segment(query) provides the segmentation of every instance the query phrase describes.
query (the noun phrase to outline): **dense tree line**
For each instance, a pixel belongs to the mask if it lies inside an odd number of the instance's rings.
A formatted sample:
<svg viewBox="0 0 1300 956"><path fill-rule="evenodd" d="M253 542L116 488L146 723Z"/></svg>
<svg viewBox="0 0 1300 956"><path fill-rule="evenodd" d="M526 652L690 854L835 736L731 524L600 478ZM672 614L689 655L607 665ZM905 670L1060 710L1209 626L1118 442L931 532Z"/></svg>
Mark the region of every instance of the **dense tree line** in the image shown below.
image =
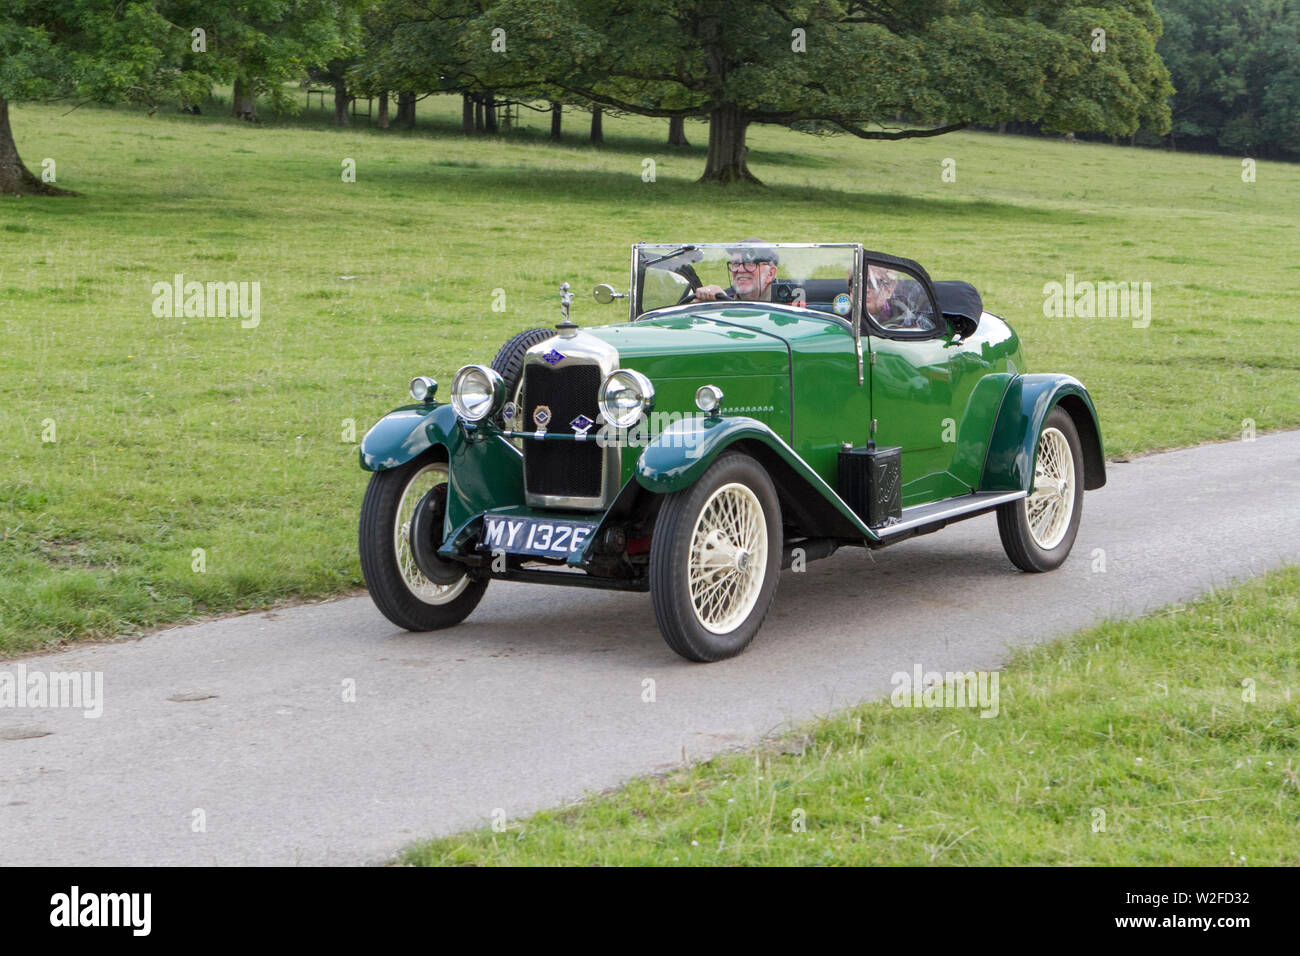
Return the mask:
<svg viewBox="0 0 1300 956"><path fill-rule="evenodd" d="M1215 149L1259 157L1300 156L1300 2L1296 0L1157 0L1155 5L1165 27L1157 47L1173 78L1171 144L1178 148Z"/></svg>
<svg viewBox="0 0 1300 956"><path fill-rule="evenodd" d="M747 162L746 131L758 122L884 140L938 135L973 124L1027 123L1044 130L1128 138L1140 129L1178 136L1201 136L1221 118L1169 106L1170 76L1156 49L1163 29L1152 0L677 0L243 0L236 5L197 0L8 0L0 25L0 192L51 192L22 166L9 126L8 101L136 102L150 108L194 107L218 83L233 88L232 113L255 122L260 101L290 106L291 80L307 78L333 89L335 122L347 125L353 96L379 98L378 126L413 126L420 99L434 92L461 95L463 132L495 134L501 107L513 104L551 112L553 137L561 136L563 106L589 112L591 138L599 142L603 114L618 112L665 118L671 143L685 143L684 119L706 119L709 130L702 180L724 183L756 179ZM1274 135L1264 103L1290 102L1274 68L1268 89L1227 106L1233 136ZM1221 6L1282 9L1289 0L1224 0ZM1195 49L1201 34L1184 30L1180 20L1171 49ZM1215 0L1158 0L1163 7L1215 7Z"/></svg>

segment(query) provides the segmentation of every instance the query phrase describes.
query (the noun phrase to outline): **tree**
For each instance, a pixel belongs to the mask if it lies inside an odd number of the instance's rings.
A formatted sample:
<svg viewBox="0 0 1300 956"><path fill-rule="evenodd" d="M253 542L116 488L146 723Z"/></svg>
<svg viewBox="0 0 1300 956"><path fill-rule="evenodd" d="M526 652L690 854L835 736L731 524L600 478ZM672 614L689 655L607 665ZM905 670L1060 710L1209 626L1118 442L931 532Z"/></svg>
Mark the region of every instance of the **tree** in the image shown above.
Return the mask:
<svg viewBox="0 0 1300 956"><path fill-rule="evenodd" d="M1300 4L1283 0L1157 0L1156 7L1166 27L1157 48L1169 68L1176 92L1172 97L1172 141L1194 147L1270 156L1300 152L1300 64L1295 51L1300 48Z"/></svg>
<svg viewBox="0 0 1300 956"><path fill-rule="evenodd" d="M234 81L236 112L252 119L257 95L268 95L286 110L297 105L283 88L282 79L300 77L307 68L344 54L356 25L356 14L364 0L243 0L238 4L216 4L206 0L60 0L5 0L6 10L0 21L0 193L59 194L66 192L38 179L21 162L10 125L9 103L28 100L142 104L152 112L165 103L195 103L207 95L215 81Z"/></svg>
<svg viewBox="0 0 1300 956"><path fill-rule="evenodd" d="M688 147L690 144L685 133L684 118L681 116L672 116L669 121L668 145L674 147Z"/></svg>
<svg viewBox="0 0 1300 956"><path fill-rule="evenodd" d="M547 86L597 106L661 117L708 116L710 127L704 182L757 181L747 166L746 132L753 123L773 123L818 132L837 131L879 141L937 135L977 123L1031 120L1063 132L1087 130L1126 135L1142 124L1168 125L1168 75L1153 48L1161 26L1149 0L851 0L801 0L783 5L761 0L678 0L670 4L648 4L640 0L499 0L464 25L459 42L466 70L505 90ZM1104 55L1089 49L1097 28L1110 38ZM492 30L504 30L505 50L491 48Z"/></svg>
<svg viewBox="0 0 1300 956"><path fill-rule="evenodd" d="M34 176L21 161L10 125L9 102L59 100L140 103L154 110L167 99L195 101L206 91L211 78L198 70L182 71L192 39L187 32L174 25L152 3L103 0L70 0L54 5L38 0L6 0L7 8L0 20L0 193L58 195L69 193Z"/></svg>
<svg viewBox="0 0 1300 956"><path fill-rule="evenodd" d="M233 81L232 116L252 121L257 119L257 99L267 99L280 111L294 111L298 106L285 86L286 81L298 80L313 68L325 69L333 60L329 80L336 93L336 123L341 96L346 104L347 92L342 76L361 43L360 13L369 0L242 0L235 4L213 3L209 0L156 0L177 22L203 25L207 38L207 53L213 73ZM341 126L347 123L345 106Z"/></svg>

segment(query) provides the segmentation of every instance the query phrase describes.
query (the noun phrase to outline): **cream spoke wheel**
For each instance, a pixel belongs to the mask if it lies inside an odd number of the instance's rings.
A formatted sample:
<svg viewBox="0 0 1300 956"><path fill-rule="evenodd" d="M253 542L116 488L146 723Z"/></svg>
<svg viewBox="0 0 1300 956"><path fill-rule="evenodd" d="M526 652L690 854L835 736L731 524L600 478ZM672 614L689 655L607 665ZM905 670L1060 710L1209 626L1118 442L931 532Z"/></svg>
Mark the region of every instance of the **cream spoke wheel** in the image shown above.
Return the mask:
<svg viewBox="0 0 1300 956"><path fill-rule="evenodd" d="M693 528L686 572L692 608L700 625L713 634L727 634L744 622L756 604L763 587L768 558L767 525L760 500L748 486L733 481L718 488L704 503Z"/></svg>
<svg viewBox="0 0 1300 956"><path fill-rule="evenodd" d="M403 582L412 595L422 602L435 605L448 603L460 595L469 584L469 576L463 576L453 584L441 585L431 580L420 570L410 546L410 528L416 507L426 492L449 481L448 466L442 462L434 462L421 469L411 479L403 490L396 511L393 533L393 544L398 568Z"/></svg>
<svg viewBox="0 0 1300 956"><path fill-rule="evenodd" d="M1055 548L1067 534L1073 513L1076 475L1072 453L1066 436L1056 427L1045 428L1040 436L1033 491L1024 501L1025 514L1030 534L1037 546L1046 551Z"/></svg>

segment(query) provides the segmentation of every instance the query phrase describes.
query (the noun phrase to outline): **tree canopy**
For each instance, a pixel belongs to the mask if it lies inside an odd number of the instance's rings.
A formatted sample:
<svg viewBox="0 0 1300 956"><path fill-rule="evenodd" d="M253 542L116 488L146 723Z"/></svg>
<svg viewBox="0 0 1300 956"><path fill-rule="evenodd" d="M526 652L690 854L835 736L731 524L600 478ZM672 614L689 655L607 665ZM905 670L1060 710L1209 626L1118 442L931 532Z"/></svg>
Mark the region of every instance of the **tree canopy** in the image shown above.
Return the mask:
<svg viewBox="0 0 1300 956"><path fill-rule="evenodd" d="M1271 156L1300 152L1300 3L1286 0L1158 0L1156 5L1166 28L1157 48L1170 71L1177 92L1172 100L1172 132L1177 142L1200 147Z"/></svg>
<svg viewBox="0 0 1300 956"><path fill-rule="evenodd" d="M761 0L678 0L650 5L639 0L497 0L463 21L456 52L461 71L493 89L528 89L543 85L592 103L651 116L708 116L712 130L705 179L725 182L753 178L745 159L745 130L751 123L816 124L874 140L936 135L973 123L1033 120L1051 129L1129 134L1140 125L1168 127L1169 76L1154 49L1161 27L1149 0L808 0L780 5ZM1097 30L1106 40L1097 50Z"/></svg>
<svg viewBox="0 0 1300 956"><path fill-rule="evenodd" d="M285 82L316 71L336 88L336 112L345 111L350 92L398 90L412 119L416 93L458 90L490 109L500 95L671 118L708 117L710 131L704 181L755 180L747 162L746 131L754 123L778 124L812 132L839 132L879 140L938 135L974 123L1029 121L1051 130L1130 134L1140 126L1162 132L1170 128L1169 75L1155 48L1162 26L1150 0L663 0L244 0L233 5L190 0L7 0L11 12L0 25L0 191L31 190L34 181L18 158L8 126L8 100L65 98L76 101L195 102L220 81L233 83L235 115L255 119L258 96L287 105ZM1286 0L1228 0L1263 7ZM466 126L473 128L473 105L466 99ZM1291 104L1289 86L1273 98Z"/></svg>

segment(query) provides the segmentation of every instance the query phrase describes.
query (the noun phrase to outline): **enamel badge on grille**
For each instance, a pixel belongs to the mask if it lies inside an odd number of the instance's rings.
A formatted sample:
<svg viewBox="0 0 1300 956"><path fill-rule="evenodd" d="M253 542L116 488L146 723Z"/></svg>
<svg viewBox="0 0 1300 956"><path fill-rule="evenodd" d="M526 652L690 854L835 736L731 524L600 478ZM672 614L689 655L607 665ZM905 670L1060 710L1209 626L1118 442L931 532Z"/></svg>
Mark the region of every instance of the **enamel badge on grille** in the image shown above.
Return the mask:
<svg viewBox="0 0 1300 956"><path fill-rule="evenodd" d="M553 349L544 354L542 357L549 365L553 366L564 359L566 357L557 350Z"/></svg>
<svg viewBox="0 0 1300 956"><path fill-rule="evenodd" d="M538 405L533 412L533 420L536 428L544 430L551 420L551 412L548 405Z"/></svg>
<svg viewBox="0 0 1300 956"><path fill-rule="evenodd" d="M586 416L581 414L571 421L570 425L578 437L585 438L588 430L596 423Z"/></svg>

